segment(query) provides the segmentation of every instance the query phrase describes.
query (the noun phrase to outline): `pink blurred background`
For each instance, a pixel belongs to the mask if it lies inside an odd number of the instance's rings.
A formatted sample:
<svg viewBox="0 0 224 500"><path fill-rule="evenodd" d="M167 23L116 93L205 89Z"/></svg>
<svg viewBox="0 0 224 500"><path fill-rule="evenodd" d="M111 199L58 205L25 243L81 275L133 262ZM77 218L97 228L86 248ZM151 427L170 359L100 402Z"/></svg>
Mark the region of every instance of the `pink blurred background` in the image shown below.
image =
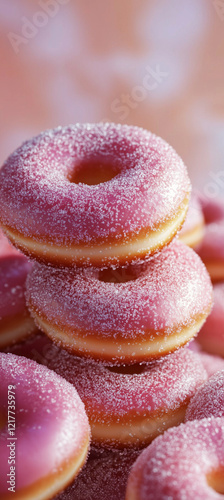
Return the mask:
<svg viewBox="0 0 224 500"><path fill-rule="evenodd" d="M207 196L214 197L224 192L224 0L38 0L9 0L0 2L1 48L1 89L0 96L1 114L0 163L4 160L21 142L45 129L69 123L106 120L143 126L161 136L174 146L187 165L194 185L201 188Z"/></svg>

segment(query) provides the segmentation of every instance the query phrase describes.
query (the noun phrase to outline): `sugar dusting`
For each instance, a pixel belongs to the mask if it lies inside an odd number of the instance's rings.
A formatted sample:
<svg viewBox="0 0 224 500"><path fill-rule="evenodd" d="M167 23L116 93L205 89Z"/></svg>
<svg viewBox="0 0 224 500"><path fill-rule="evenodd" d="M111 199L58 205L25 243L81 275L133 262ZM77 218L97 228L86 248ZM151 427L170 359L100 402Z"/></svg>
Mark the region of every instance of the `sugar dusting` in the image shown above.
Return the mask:
<svg viewBox="0 0 224 500"><path fill-rule="evenodd" d="M185 166L174 150L160 138L143 129L125 125L101 124L79 124L47 131L26 142L11 155L2 167L0 174L0 218L3 223L15 229L25 236L41 242L47 240L59 246L82 243L89 244L95 241L105 241L110 237L123 240L131 234L137 234L145 227L155 231L160 224L174 217L190 190L190 185ZM120 169L120 173L109 181L98 185L74 184L69 181L75 169L84 162L97 162L107 163Z"/></svg>
<svg viewBox="0 0 224 500"><path fill-rule="evenodd" d="M16 426L17 474L17 489L24 487L54 471L60 469L61 465L77 452L81 453L89 431L88 422L84 407L74 387L61 377L46 367L25 358L10 354L0 353L0 371L1 383L0 394L3 414L7 414L8 388L9 385L14 387L16 400L15 411ZM1 431L0 437L1 443L1 450L0 457L3 477L7 478L7 455L8 451L6 446L8 434L6 426ZM35 467L32 459L35 452Z"/></svg>
<svg viewBox="0 0 224 500"><path fill-rule="evenodd" d="M181 500L191 500L194 498L198 500L215 500L222 497L208 485L206 477L210 472L224 468L224 418L213 418L181 424L178 428L172 428L165 432L163 436L158 437L149 447L145 449L137 460L132 469L129 483L130 491L136 484L138 489L137 498L140 500L170 499ZM140 477L139 485L137 482Z"/></svg>
<svg viewBox="0 0 224 500"><path fill-rule="evenodd" d="M138 339L139 334L152 338L159 335L161 331L168 336L174 330L178 332L184 327L192 326L199 316L208 313L212 298L212 289L209 276L203 264L195 252L180 242L175 241L154 258L139 267L134 266L132 272L137 273L137 278L130 281L118 283L99 281L99 272L91 269L78 271L67 269L55 269L51 267L35 264L27 283L27 297L30 309L40 316L44 316L47 320L61 329L69 327L72 336L72 331L81 330L83 335L100 335L106 338L115 338Z"/></svg>
<svg viewBox="0 0 224 500"><path fill-rule="evenodd" d="M86 408L87 413L93 422L122 422L122 418L127 419L129 414L133 417L142 416L149 416L158 411L164 413L175 410L188 401L195 393L197 389L207 378L206 373L198 356L187 349L183 349L160 360L141 366L141 370L133 368L133 373L120 373L98 363L73 356L65 351L52 346L52 355L50 359L46 360L47 366L63 377L75 386Z"/></svg>
<svg viewBox="0 0 224 500"><path fill-rule="evenodd" d="M200 388L192 399L187 410L186 416L186 420L199 420L204 418L215 417L224 417L224 369L216 373Z"/></svg>

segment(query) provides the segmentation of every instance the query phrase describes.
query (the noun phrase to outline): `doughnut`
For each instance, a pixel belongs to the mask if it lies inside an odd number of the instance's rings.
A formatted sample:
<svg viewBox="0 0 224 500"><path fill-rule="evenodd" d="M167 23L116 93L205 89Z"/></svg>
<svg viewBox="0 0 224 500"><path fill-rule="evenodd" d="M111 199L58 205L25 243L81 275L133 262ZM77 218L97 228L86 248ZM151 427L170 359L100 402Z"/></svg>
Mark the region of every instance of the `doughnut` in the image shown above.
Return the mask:
<svg viewBox="0 0 224 500"><path fill-rule="evenodd" d="M186 169L182 161L173 149L165 141L147 131L137 127L110 123L80 124L49 130L26 142L7 159L0 172L0 222L9 239L26 254L42 262L52 263L56 266L95 266L122 265L154 253L171 241L184 222L188 206L190 191L190 184Z"/></svg>
<svg viewBox="0 0 224 500"><path fill-rule="evenodd" d="M224 359L219 356L208 354L204 352L200 352L199 354L200 360L202 363L206 371L209 378L217 372L221 370L224 370Z"/></svg>
<svg viewBox="0 0 224 500"><path fill-rule="evenodd" d="M211 199L204 196L200 193L197 193L198 199L200 203L203 213L206 225L207 224L224 220L224 203L222 199L223 198L219 198Z"/></svg>
<svg viewBox="0 0 224 500"><path fill-rule="evenodd" d="M0 348L2 348L13 343L30 334L36 330L36 326L31 318L28 310L26 306L25 295L25 284L27 275L31 268L31 264L28 262L27 258L10 245L0 229Z"/></svg>
<svg viewBox="0 0 224 500"><path fill-rule="evenodd" d="M98 454L90 452L90 456L87 462L81 472L72 484L63 492L56 496L54 500L125 500L125 494L128 476L132 465L139 455L139 451L131 450L132 451L125 450L117 452L98 453Z"/></svg>
<svg viewBox="0 0 224 500"><path fill-rule="evenodd" d="M181 241L193 248L197 247L198 244L202 241L204 234L204 218L201 206L197 197L196 194L192 193L188 211L186 219L182 228L179 234Z"/></svg>
<svg viewBox="0 0 224 500"><path fill-rule="evenodd" d="M0 353L0 395L1 407L0 454L1 472L0 495L1 500L6 500L10 497L20 500L49 499L65 488L77 474L84 463L87 455L90 435L88 420L82 403L74 387L51 370L28 359L11 354ZM8 414L9 403L11 412L11 425L9 425ZM13 494L8 488L14 488ZM8 461L10 456L11 465ZM10 483L7 482L10 476Z"/></svg>
<svg viewBox="0 0 224 500"><path fill-rule="evenodd" d="M224 489L224 418L218 418L214 418L184 423L176 428L169 429L142 452L132 467L128 481L126 496L126 500L204 500L221 500Z"/></svg>
<svg viewBox="0 0 224 500"><path fill-rule="evenodd" d="M200 387L194 396L191 400L187 410L185 420L187 421L196 420L200 420L204 418L215 417L224 417L224 370L216 373L204 384Z"/></svg>
<svg viewBox="0 0 224 500"><path fill-rule="evenodd" d="M204 263L210 275L213 282L224 281L224 220L216 223L208 224L205 229L205 234L204 238L202 242L197 249L197 252Z"/></svg>
<svg viewBox="0 0 224 500"><path fill-rule="evenodd" d="M185 412L191 398L195 393L199 386L207 380L207 375L198 356L187 349L182 349L162 359L143 365L121 366L117 367L105 366L100 363L75 357L66 351L59 350L56 346L55 356L51 350L51 356L47 362L47 366L73 384L85 406L91 428L93 446L108 448L127 448L131 447L140 448L152 441L156 436L172 425L177 425L184 420Z"/></svg>
<svg viewBox="0 0 224 500"><path fill-rule="evenodd" d="M224 357L224 282L214 284L214 305L211 314L210 314L198 335L197 340L200 344L203 350L208 352L214 354Z"/></svg>
<svg viewBox="0 0 224 500"><path fill-rule="evenodd" d="M193 250L176 240L149 261L142 264L134 264L125 269L109 270L85 269L77 271L67 268L59 269L35 263L27 281L27 303L30 311L36 322L37 326L53 340L77 355L93 358L111 364L129 364L148 361L173 351L188 342L200 329L211 309L212 295L212 288L208 274L202 262Z"/></svg>

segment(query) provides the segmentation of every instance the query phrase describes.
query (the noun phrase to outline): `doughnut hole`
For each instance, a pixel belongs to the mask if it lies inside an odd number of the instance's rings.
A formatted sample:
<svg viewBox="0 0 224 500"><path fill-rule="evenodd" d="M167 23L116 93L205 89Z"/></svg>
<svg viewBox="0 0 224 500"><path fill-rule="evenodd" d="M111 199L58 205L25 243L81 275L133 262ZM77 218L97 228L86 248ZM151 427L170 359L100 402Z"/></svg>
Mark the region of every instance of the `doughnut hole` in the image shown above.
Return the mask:
<svg viewBox="0 0 224 500"><path fill-rule="evenodd" d="M220 468L222 469L212 471L211 473L207 475L207 482L210 487L216 492L224 495L224 468Z"/></svg>
<svg viewBox="0 0 224 500"><path fill-rule="evenodd" d="M104 183L114 178L118 174L119 174L121 170L118 166L113 164L109 162L96 159L91 160L82 162L77 166L76 164L75 169L69 178L69 181L72 183L78 184L80 183L88 185L96 185Z"/></svg>
<svg viewBox="0 0 224 500"><path fill-rule="evenodd" d="M129 366L127 365L115 366L107 367L107 369L111 372L126 375L136 375L140 374L144 372L146 367L145 365L135 364Z"/></svg>
<svg viewBox="0 0 224 500"><path fill-rule="evenodd" d="M99 271L98 276L99 281L110 283L123 283L136 280L137 279L144 275L144 269L143 265L135 266L130 265L125 268L109 269L103 269Z"/></svg>

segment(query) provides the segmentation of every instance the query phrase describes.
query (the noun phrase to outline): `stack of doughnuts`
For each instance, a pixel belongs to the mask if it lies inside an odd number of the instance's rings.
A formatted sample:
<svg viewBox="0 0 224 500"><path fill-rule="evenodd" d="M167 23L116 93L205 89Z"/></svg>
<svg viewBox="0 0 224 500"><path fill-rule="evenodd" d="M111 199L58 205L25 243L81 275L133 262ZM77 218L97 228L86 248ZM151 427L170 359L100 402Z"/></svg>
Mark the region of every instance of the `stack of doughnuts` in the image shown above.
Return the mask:
<svg viewBox="0 0 224 500"><path fill-rule="evenodd" d="M201 194L197 192L197 199L203 213L205 224L204 236L195 249L204 263L209 273L213 283L214 301L214 306L210 315L200 332L197 339L202 350L201 354L207 361L212 370L212 365L215 361L217 366L221 366L222 358L224 358L224 202L220 199L211 199L207 198ZM196 219L189 211L192 226L195 223L199 213L198 210ZM214 355L221 357L220 359L213 358ZM204 351L210 354L203 354L203 351ZM211 356L209 361L209 355ZM212 357L214 360L212 363Z"/></svg>
<svg viewBox="0 0 224 500"><path fill-rule="evenodd" d="M85 406L91 427L92 443L99 454L106 449L108 454L131 449L137 452L166 430L183 422L187 406L198 388L207 378L206 372L197 355L184 347L200 330L210 312L212 303L212 287L206 268L197 254L176 237L186 218L190 195L190 182L183 162L169 145L158 137L138 127L101 123L77 125L50 130L25 143L10 156L0 171L0 222L5 233L12 243L34 262L27 281L27 305L37 327L44 332L12 348L11 352L33 358L33 352L40 353L39 361L75 387ZM198 219L198 232L187 228L189 238L192 242L201 238L203 219Z"/></svg>

